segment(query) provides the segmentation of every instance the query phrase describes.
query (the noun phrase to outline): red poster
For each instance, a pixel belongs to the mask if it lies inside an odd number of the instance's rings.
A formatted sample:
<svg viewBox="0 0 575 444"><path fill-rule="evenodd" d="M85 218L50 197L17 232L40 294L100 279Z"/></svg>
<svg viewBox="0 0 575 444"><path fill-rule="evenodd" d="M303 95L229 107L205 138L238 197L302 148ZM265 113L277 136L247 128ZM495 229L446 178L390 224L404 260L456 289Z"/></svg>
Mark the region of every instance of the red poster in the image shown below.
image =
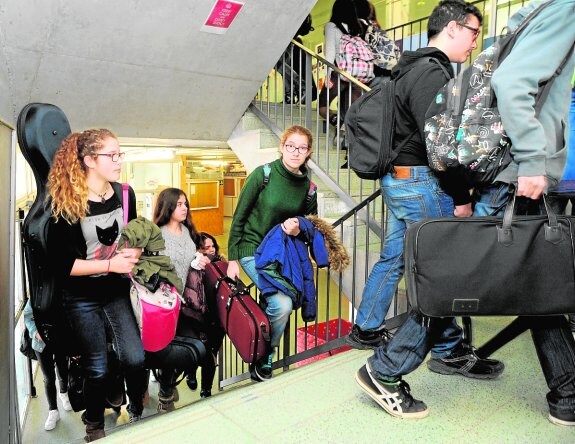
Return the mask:
<svg viewBox="0 0 575 444"><path fill-rule="evenodd" d="M225 33L238 13L241 9L245 2L234 1L230 0L217 0L208 17L202 29L203 31L221 34Z"/></svg>

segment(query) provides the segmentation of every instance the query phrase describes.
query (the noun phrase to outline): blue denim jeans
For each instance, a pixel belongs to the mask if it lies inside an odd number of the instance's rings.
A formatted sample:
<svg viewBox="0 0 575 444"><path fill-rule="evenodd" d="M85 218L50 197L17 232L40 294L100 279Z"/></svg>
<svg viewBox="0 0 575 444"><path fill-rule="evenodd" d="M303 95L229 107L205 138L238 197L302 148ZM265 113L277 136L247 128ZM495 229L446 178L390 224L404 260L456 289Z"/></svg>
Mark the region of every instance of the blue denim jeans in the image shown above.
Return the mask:
<svg viewBox="0 0 575 444"><path fill-rule="evenodd" d="M382 327L398 284L404 274L404 260L403 255L404 235L408 225L427 218L442 217L453 217L454 206L451 198L440 187L437 179L428 167L412 167L412 173L410 179L397 179L390 174L384 176L381 180L383 199L388 210L387 217L387 227L384 240L384 246L380 258L371 271L365 286L355 322L363 331L376 330Z"/></svg>
<svg viewBox="0 0 575 444"><path fill-rule="evenodd" d="M81 351L85 379L84 388L84 395L86 403L86 419L95 422L104 421L105 397L105 378L107 367L107 331L113 344L125 376L127 392L130 402L129 411L139 416L143 409L143 396L147 386L147 373L144 367L144 352L138 328L127 292L122 291L121 294L102 295L98 299L64 292L64 306L66 314Z"/></svg>
<svg viewBox="0 0 575 444"><path fill-rule="evenodd" d="M567 180L575 180L575 91L573 90L571 98L571 104L569 116L570 131L569 144L566 167L562 179Z"/></svg>
<svg viewBox="0 0 575 444"><path fill-rule="evenodd" d="M371 368L379 378L385 381L394 382L418 368L431 349L432 358L443 358L449 356L455 347L462 341L462 331L453 317L437 318L426 318L413 311L409 314L407 319L396 332L391 341L375 350L374 355L368 359Z"/></svg>
<svg viewBox="0 0 575 444"><path fill-rule="evenodd" d="M550 390L547 395L547 401L552 411L572 411L575 404L575 343L565 316L535 316L528 319L535 348L548 386ZM479 190L480 198L474 210L474 216L502 215L509 196L510 188L508 184L496 183L492 186ZM525 199L516 206L519 213L533 213L537 206L530 205ZM551 206L557 211L557 203L551 200Z"/></svg>
<svg viewBox="0 0 575 444"><path fill-rule="evenodd" d="M290 316L293 308L293 304L292 299L287 295L279 292L270 296L266 297L266 307L265 311L270 322L271 335L271 348L279 346L280 340ZM248 276L257 286L258 280L257 271L255 265L255 258L252 256L240 259L239 262L245 272Z"/></svg>
<svg viewBox="0 0 575 444"><path fill-rule="evenodd" d="M404 235L409 224L433 217L453 217L454 206L452 198L442 190L436 177L427 166L411 167L411 178L398 179L391 175L384 176L381 181L383 197L388 210L387 228L381 257L372 270L366 284L356 320L356 324L363 330L374 330L382 326L397 286L404 273L404 260L403 255ZM390 342L376 351L374 357L370 358L370 366L382 380L394 381L418 367L430 350L433 358L443 358L450 355L454 348L462 341L462 331L453 317L425 319L425 323L416 313L411 313Z"/></svg>

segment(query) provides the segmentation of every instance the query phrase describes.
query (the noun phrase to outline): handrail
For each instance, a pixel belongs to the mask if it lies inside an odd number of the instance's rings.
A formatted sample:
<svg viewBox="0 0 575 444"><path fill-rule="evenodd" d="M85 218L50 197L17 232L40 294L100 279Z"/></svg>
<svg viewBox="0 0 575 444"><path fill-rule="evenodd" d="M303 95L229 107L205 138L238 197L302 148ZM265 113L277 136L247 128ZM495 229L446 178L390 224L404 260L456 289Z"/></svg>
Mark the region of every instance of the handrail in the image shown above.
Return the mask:
<svg viewBox="0 0 575 444"><path fill-rule="evenodd" d="M360 203L346 213L334 222L332 224L333 227L336 227L340 225L355 213L362 209L366 206L371 202L381 195L381 190L377 190L374 192Z"/></svg>

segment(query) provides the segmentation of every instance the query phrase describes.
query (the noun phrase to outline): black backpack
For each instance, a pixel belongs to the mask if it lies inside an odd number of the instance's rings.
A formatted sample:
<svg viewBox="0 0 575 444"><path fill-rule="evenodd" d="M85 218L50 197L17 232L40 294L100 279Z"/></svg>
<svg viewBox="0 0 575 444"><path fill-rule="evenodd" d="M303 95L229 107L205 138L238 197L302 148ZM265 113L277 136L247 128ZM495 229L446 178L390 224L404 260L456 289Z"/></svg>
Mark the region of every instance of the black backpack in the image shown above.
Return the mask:
<svg viewBox="0 0 575 444"><path fill-rule="evenodd" d="M390 171L393 162L402 148L418 130L416 129L394 149L395 121L395 87L398 77L365 94L354 102L350 107L345 116L345 123L349 146L348 151L348 160L350 168L362 179L376 180L382 177ZM444 72L447 78L450 77L446 69L433 58L429 57L417 60L413 65L428 63L436 63Z"/></svg>

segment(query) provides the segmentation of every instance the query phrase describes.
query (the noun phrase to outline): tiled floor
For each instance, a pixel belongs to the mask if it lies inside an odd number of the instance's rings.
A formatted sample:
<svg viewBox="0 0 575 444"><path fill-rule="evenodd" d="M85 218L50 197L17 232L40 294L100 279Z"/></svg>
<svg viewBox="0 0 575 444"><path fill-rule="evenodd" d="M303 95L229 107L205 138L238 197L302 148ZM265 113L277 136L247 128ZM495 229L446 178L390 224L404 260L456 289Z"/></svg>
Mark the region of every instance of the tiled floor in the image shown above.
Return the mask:
<svg viewBox="0 0 575 444"><path fill-rule="evenodd" d="M421 420L402 420L390 417L359 389L353 376L369 355L370 351L349 351L285 373L276 372L272 381L228 389L208 399L197 402L160 417L150 417L137 424L112 428L114 424L125 424L127 417L124 411L119 418L110 410L106 417L108 436L102 443L281 443L315 442L328 443L371 443L379 442L418 443L575 443L575 428L554 426L547 420L546 387L529 334L524 334L495 354L506 363L506 370L497 381L470 380L457 376L443 376L431 373L424 365L407 378L414 396L425 401L430 409L430 416ZM32 418L26 423L24 443L50 443L81 442L82 428L78 414L65 413L56 430L47 433L41 428L46 414L43 399L39 398L32 403ZM479 345L509 321L504 318L481 318L474 321L474 333ZM180 405L198 399L182 384L180 390L185 399ZM153 399L158 388L152 383L151 391ZM154 413L151 407L146 413Z"/></svg>
<svg viewBox="0 0 575 444"><path fill-rule="evenodd" d="M123 408L120 416L108 409L106 415L107 439L99 442L127 444L136 443L292 443L307 442L330 443L556 443L575 443L575 429L553 425L547 420L546 387L529 334L524 334L495 354L507 364L504 374L496 381L475 381L456 376L443 376L431 373L424 365L407 378L414 396L425 401L430 409L430 416L422 420L402 420L390 417L359 389L354 379L355 372L371 353L367 351L350 351L286 372L276 371L273 380L258 384L249 382L239 387L230 387L206 400L199 400L199 393L190 391L184 383L179 385L180 401L175 412L156 417L157 383L150 383L151 402L144 412L145 420L135 425L127 425L127 414ZM39 397L32 401L23 434L23 443L83 443L84 428L77 413L60 411L62 418L55 430L48 432L42 430L47 411L40 374L36 379ZM474 334L478 345L509 322L509 318L482 318L474 320ZM227 235L217 237L223 253L227 253ZM225 219L225 228L228 233L230 220Z"/></svg>

